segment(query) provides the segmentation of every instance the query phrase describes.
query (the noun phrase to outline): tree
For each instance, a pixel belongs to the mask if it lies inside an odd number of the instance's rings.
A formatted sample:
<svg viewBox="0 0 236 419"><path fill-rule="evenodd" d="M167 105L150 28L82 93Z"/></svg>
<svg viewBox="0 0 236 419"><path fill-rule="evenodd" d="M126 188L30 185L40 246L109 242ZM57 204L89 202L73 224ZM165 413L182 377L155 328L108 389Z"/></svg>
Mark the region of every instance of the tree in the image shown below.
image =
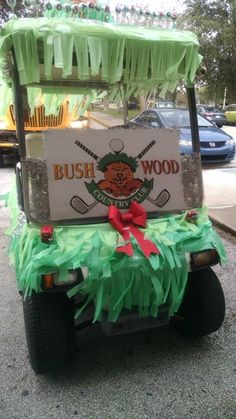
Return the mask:
<svg viewBox="0 0 236 419"><path fill-rule="evenodd" d="M14 8L14 14L18 17L24 17L35 16L36 12L36 10L34 6L28 7L27 9L23 1L24 0L19 0L21 1L16 1L16 4ZM1 0L0 5L0 28L4 23L5 22L9 20L9 19L12 14L12 10L10 6L9 7L10 2L6 0ZM40 6L37 7L37 15L42 13L43 4L40 8Z"/></svg>
<svg viewBox="0 0 236 419"><path fill-rule="evenodd" d="M236 103L236 10L236 0L185 0L186 10L184 15L190 29L197 34L200 44L200 52L203 56L204 64L206 68L206 73L204 79L206 90L211 96L211 100L219 103L223 102L225 87L227 90L227 103Z"/></svg>

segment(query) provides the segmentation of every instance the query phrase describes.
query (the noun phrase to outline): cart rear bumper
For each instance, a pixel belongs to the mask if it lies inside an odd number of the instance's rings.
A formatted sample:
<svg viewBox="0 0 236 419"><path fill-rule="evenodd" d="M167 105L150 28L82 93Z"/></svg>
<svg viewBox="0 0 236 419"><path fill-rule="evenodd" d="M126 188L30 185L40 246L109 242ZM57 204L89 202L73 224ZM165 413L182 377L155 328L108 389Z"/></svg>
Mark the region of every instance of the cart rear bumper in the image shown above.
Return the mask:
<svg viewBox="0 0 236 419"><path fill-rule="evenodd" d="M150 316L148 317L139 317L139 314L137 312L126 310L122 312L118 319L115 323L108 321L107 314L106 312L103 312L102 317L100 321L100 325L104 333L108 335L119 335L142 330L158 327L169 323L170 318L169 313L169 306L167 302L159 307L159 315L155 318Z"/></svg>

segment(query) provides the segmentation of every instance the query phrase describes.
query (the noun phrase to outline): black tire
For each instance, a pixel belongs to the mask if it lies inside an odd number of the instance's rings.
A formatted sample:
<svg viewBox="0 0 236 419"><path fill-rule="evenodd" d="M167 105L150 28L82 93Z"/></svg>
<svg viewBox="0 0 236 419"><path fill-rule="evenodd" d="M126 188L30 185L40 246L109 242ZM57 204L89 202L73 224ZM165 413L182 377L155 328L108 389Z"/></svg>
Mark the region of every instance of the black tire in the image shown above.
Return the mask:
<svg viewBox="0 0 236 419"><path fill-rule="evenodd" d="M30 364L35 372L40 374L53 372L64 368L72 362L74 357L76 348L75 341L74 308L73 300L69 299L64 293L40 293L27 297L23 302L23 307L27 344L29 355Z"/></svg>
<svg viewBox="0 0 236 419"><path fill-rule="evenodd" d="M184 337L201 337L217 331L221 326L223 322L225 314L225 301L222 288L218 278L211 268L207 268L205 269L196 271L189 274L189 276L183 300L176 315L171 319L170 323L173 328Z"/></svg>

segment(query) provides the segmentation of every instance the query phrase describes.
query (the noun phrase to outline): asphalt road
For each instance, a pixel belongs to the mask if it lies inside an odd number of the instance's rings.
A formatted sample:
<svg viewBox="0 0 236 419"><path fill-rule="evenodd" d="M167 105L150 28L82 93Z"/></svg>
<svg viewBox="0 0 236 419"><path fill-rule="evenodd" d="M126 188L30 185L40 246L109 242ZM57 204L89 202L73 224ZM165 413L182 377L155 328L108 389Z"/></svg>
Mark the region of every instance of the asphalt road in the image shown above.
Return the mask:
<svg viewBox="0 0 236 419"><path fill-rule="evenodd" d="M130 418L141 419L145 418L166 419L236 419L236 284L235 280L236 262L236 239L225 233L219 232L228 251L229 261L226 267L214 268L221 280L225 292L227 308L225 322L219 331L202 339L186 340L181 338L167 327L119 337L106 337L97 325L77 334L78 350L75 364L63 373L49 377L45 377L34 374L29 365L24 332L21 299L17 291L13 269L9 266L7 254L8 238L3 234L8 222L7 211L0 200L0 234L0 258L1 262L0 279L0 398L0 419L71 419L75 418L94 419L125 419ZM9 188L13 174L13 169L0 169L0 194L4 193Z"/></svg>

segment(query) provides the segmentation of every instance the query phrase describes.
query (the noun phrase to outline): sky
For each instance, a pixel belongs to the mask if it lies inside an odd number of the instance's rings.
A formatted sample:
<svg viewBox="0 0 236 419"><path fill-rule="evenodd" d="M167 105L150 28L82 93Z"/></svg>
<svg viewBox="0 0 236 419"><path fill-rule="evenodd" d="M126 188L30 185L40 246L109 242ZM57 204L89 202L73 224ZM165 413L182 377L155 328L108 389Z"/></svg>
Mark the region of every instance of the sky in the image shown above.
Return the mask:
<svg viewBox="0 0 236 419"><path fill-rule="evenodd" d="M163 1L153 0L149 0L146 2L150 4L150 7L157 8L158 10L158 7L163 8L167 10L169 7L170 11L171 9L175 9L177 11L183 9L183 0L167 0Z"/></svg>

